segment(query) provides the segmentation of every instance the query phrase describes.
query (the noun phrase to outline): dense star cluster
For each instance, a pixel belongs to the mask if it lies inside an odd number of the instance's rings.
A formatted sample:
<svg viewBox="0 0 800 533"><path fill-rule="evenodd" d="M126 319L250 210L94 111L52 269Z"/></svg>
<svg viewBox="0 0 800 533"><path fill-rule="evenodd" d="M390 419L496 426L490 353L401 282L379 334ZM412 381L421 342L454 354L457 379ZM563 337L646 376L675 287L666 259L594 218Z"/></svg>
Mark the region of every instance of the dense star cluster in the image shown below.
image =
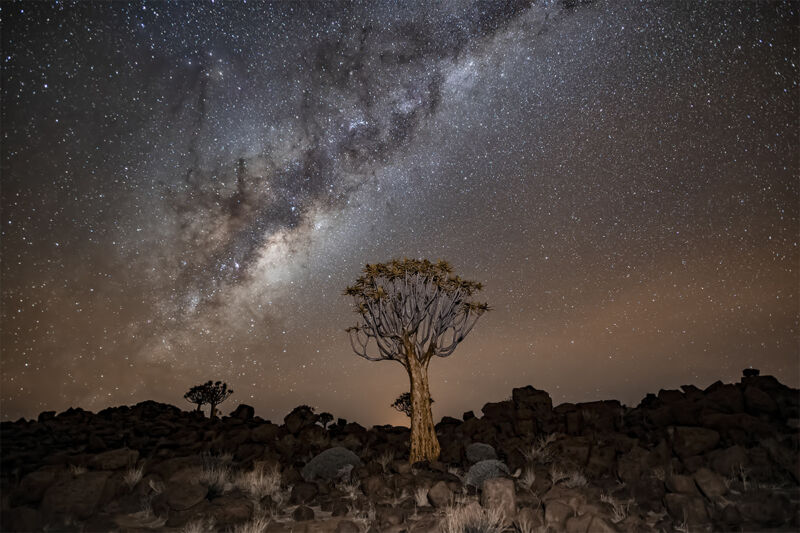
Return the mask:
<svg viewBox="0 0 800 533"><path fill-rule="evenodd" d="M367 264L402 258L448 260L462 277L484 283L481 297L493 307L453 355L430 366L435 417L460 413L506 396L512 387L529 384L551 392L556 402L611 398L634 404L649 390L735 379L749 365L798 387L798 204L798 11L792 2L463 1L453 2L6 2L2 4L2 353L2 418L32 417L41 410L79 406L93 410L150 399L178 404L191 385L221 379L237 391L228 407L247 402L264 418L281 418L293 405L309 404L364 424L408 422L389 405L408 385L400 366L356 358L344 330L356 320L344 291Z"/></svg>

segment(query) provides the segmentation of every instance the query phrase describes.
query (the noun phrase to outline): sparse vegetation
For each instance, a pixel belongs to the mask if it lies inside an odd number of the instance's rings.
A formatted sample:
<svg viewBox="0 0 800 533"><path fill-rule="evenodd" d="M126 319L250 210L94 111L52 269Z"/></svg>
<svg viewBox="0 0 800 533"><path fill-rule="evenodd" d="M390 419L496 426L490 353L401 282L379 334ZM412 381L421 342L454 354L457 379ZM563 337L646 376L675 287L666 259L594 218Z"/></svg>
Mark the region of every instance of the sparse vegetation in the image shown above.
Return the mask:
<svg viewBox="0 0 800 533"><path fill-rule="evenodd" d="M428 366L433 357L446 357L452 354L457 346L469 333L477 321L489 308L488 304L470 300L472 296L483 288L480 283L465 280L453 274L453 268L445 261L433 263L427 260L404 259L381 264L368 264L354 284L346 289L345 294L353 298L355 310L363 320L347 330L353 350L358 355L372 361L391 360L399 362L407 372L410 382L411 414L411 439L409 459L410 463L426 460L438 460L440 449L433 422L428 381ZM370 353L368 347L373 339L378 351Z"/></svg>
<svg viewBox="0 0 800 533"><path fill-rule="evenodd" d="M612 496L606 493L602 493L600 499L601 501L610 505L612 509L612 520L614 523L618 523L626 519L629 514L630 502L621 502Z"/></svg>
<svg viewBox="0 0 800 533"><path fill-rule="evenodd" d="M327 429L328 424L332 422L334 418L332 414L328 412L324 412L319 414L318 421L322 424L323 428Z"/></svg>
<svg viewBox="0 0 800 533"><path fill-rule="evenodd" d="M72 476L76 477L81 475L87 472L87 468L83 466L79 465L70 464L69 466L69 470Z"/></svg>
<svg viewBox="0 0 800 533"><path fill-rule="evenodd" d="M542 463L544 464L548 463L552 460L553 452L550 446L556 439L555 434L547 434L549 435L539 437L526 449L520 450L528 464Z"/></svg>
<svg viewBox="0 0 800 533"><path fill-rule="evenodd" d="M587 485L588 481L581 471L576 470L572 470L568 475L563 484L569 488L576 488L583 487Z"/></svg>
<svg viewBox="0 0 800 533"><path fill-rule="evenodd" d="M494 507L486 509L475 502L466 505L452 506L446 508L440 526L443 533L500 533L503 529L503 513L501 509Z"/></svg>
<svg viewBox="0 0 800 533"><path fill-rule="evenodd" d="M414 493L415 502L416 506L420 507L424 507L429 505L428 496L429 491L429 487L425 486L417 487Z"/></svg>
<svg viewBox="0 0 800 533"><path fill-rule="evenodd" d="M526 468L522 474L518 479L518 482L520 486L529 491L530 491L536 479L536 475L534 470L530 468Z"/></svg>
<svg viewBox="0 0 800 533"><path fill-rule="evenodd" d="M123 476L123 480L129 489L133 489L141 480L143 476L144 468L144 464L140 464L139 466L132 466L126 470Z"/></svg>

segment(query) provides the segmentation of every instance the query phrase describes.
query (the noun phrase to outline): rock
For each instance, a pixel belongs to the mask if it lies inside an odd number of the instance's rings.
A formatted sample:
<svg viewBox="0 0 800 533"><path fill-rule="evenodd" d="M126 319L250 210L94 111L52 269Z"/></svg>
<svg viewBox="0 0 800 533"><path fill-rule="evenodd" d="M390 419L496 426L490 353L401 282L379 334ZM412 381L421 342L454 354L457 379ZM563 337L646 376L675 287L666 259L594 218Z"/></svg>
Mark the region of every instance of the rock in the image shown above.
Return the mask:
<svg viewBox="0 0 800 533"><path fill-rule="evenodd" d="M31 507L24 506L22 507L16 507L3 512L2 521L2 527L4 531L17 531L21 532L34 531L43 531L43 518L39 512Z"/></svg>
<svg viewBox="0 0 800 533"><path fill-rule="evenodd" d="M360 467L363 464L356 454L345 448L341 447L334 447L320 453L316 456L304 466L301 473L304 480L308 481L312 481L318 478L327 481L331 481L337 479L343 469Z"/></svg>
<svg viewBox="0 0 800 533"><path fill-rule="evenodd" d="M744 391L744 397L745 407L748 412L755 414L760 414L762 413L771 415L777 413L779 408L777 402L766 392L755 386L747 386Z"/></svg>
<svg viewBox="0 0 800 533"><path fill-rule="evenodd" d="M305 505L301 505L294 510L292 514L292 518L296 521L306 521L315 519L315 514L313 510Z"/></svg>
<svg viewBox="0 0 800 533"><path fill-rule="evenodd" d="M381 532L387 529L391 526L396 526L402 523L405 519L405 511L401 508L385 505L377 506L376 513L376 518L381 528Z"/></svg>
<svg viewBox="0 0 800 533"><path fill-rule="evenodd" d="M593 533L617 533L618 529L607 519L603 517L595 515L592 520L587 531Z"/></svg>
<svg viewBox="0 0 800 533"><path fill-rule="evenodd" d="M263 443L268 443L277 440L281 432L280 426L269 423L264 423L251 430L251 439L256 442Z"/></svg>
<svg viewBox="0 0 800 533"><path fill-rule="evenodd" d="M306 406L299 406L290 412L284 419L284 423L289 433L296 434L306 427L315 425L319 417L318 415L314 414L312 410Z"/></svg>
<svg viewBox="0 0 800 533"><path fill-rule="evenodd" d="M364 493L370 500L375 501L391 497L391 491L387 486L382 475L372 475L362 480L362 488Z"/></svg>
<svg viewBox="0 0 800 533"><path fill-rule="evenodd" d="M666 477L665 482L666 487L670 492L675 493L694 495L699 495L694 479L690 476L674 474Z"/></svg>
<svg viewBox="0 0 800 533"><path fill-rule="evenodd" d="M728 490L723 477L707 468L704 467L697 470L694 474L694 480L696 484L707 498L713 501L727 493Z"/></svg>
<svg viewBox="0 0 800 533"><path fill-rule="evenodd" d="M572 516L573 510L570 506L558 500L554 500L545 503L544 521L546 526L554 529L557 531L563 530L567 519Z"/></svg>
<svg viewBox="0 0 800 533"><path fill-rule="evenodd" d="M760 376L759 375L761 370L753 368L752 368L748 368L743 370L743 377L747 378Z"/></svg>
<svg viewBox="0 0 800 533"><path fill-rule="evenodd" d="M101 453L93 457L89 462L89 467L99 470L115 470L135 465L139 455L139 451L126 448L122 448Z"/></svg>
<svg viewBox="0 0 800 533"><path fill-rule="evenodd" d="M732 476L737 472L740 467L745 468L749 466L750 461L745 448L741 446L737 445L727 448L714 451L709 454L709 462L712 469L719 474L726 477Z"/></svg>
<svg viewBox="0 0 800 533"><path fill-rule="evenodd" d="M468 412L464 412L462 416L462 420L465 421L475 418L475 415L473 411L466 411Z"/></svg>
<svg viewBox="0 0 800 533"><path fill-rule="evenodd" d="M665 494L665 490L664 483L656 478L647 476L639 479L630 484L631 493L636 495L637 504L645 511L659 512L662 508L662 500Z"/></svg>
<svg viewBox="0 0 800 533"><path fill-rule="evenodd" d="M317 484L310 482L303 482L295 484L292 488L289 503L294 505L299 504L309 504L313 503L319 492Z"/></svg>
<svg viewBox="0 0 800 533"><path fill-rule="evenodd" d="M339 522L334 533L360 533L358 526L353 522L348 520L344 520Z"/></svg>
<svg viewBox="0 0 800 533"><path fill-rule="evenodd" d="M428 490L428 500L434 508L443 508L453 503L453 492L445 481L438 481Z"/></svg>
<svg viewBox="0 0 800 533"><path fill-rule="evenodd" d="M553 405L551 397L546 391L538 390L529 385L525 387L512 389L512 399L514 406L517 410L526 409L530 409L537 418L552 416Z"/></svg>
<svg viewBox="0 0 800 533"><path fill-rule="evenodd" d="M744 408L742 394L740 388L732 384L722 384L719 380L704 390L705 394L704 403L710 407L718 411L728 413L735 413L742 412Z"/></svg>
<svg viewBox="0 0 800 533"><path fill-rule="evenodd" d="M239 404L235 410L229 414L230 417L235 418L242 420L252 420L254 417L254 407L244 404Z"/></svg>
<svg viewBox="0 0 800 533"><path fill-rule="evenodd" d="M698 495L694 496L683 494L677 494L669 493L664 498L664 503L673 520L680 524L685 520L688 526L699 526L709 524L710 520L702 498Z"/></svg>
<svg viewBox="0 0 800 533"><path fill-rule="evenodd" d="M792 506L790 501L785 495L764 491L759 491L736 503L737 509L745 521L750 522L754 522L763 527L776 527L788 525L790 519Z"/></svg>
<svg viewBox="0 0 800 533"><path fill-rule="evenodd" d="M673 448L676 454L682 458L703 454L715 448L719 442L720 438L719 433L713 430L699 427L689 427L679 426L675 428L673 438Z"/></svg>
<svg viewBox="0 0 800 533"><path fill-rule="evenodd" d="M591 477L599 477L610 472L614 465L616 452L614 448L610 446L596 446L598 445L592 447L587 465L586 466L586 473Z"/></svg>
<svg viewBox="0 0 800 533"><path fill-rule="evenodd" d="M168 482L163 492L167 505L172 509L179 511L188 509L205 499L209 489L204 485L182 482Z"/></svg>
<svg viewBox="0 0 800 533"><path fill-rule="evenodd" d="M56 473L52 470L38 470L28 474L22 479L18 488L11 493L11 501L12 505L19 506L37 503L41 500L45 492L56 480Z"/></svg>
<svg viewBox="0 0 800 533"><path fill-rule="evenodd" d="M240 524L248 521L252 517L253 511L253 503L247 498L243 496L225 495L213 500L209 509L209 513L217 526L227 526Z"/></svg>
<svg viewBox="0 0 800 533"><path fill-rule="evenodd" d="M504 518L502 523L506 526L510 525L516 516L516 497L514 483L511 479L505 478L492 478L483 482L481 489L481 505L487 509L500 509Z"/></svg>
<svg viewBox="0 0 800 533"><path fill-rule="evenodd" d="M510 475L507 467L503 462L495 460L485 460L475 464L470 468L465 477L465 484L475 487L481 487L485 480Z"/></svg>
<svg viewBox="0 0 800 533"><path fill-rule="evenodd" d="M470 463L477 463L484 460L494 460L498 458L494 448L490 445L482 443L472 443L466 447L465 451L467 460Z"/></svg>
<svg viewBox="0 0 800 533"><path fill-rule="evenodd" d="M566 519L565 527L564 529L565 533L587 533L590 524L594 516L590 514L583 514L585 515L571 517Z"/></svg>
<svg viewBox="0 0 800 533"><path fill-rule="evenodd" d="M87 518L93 514L101 497L106 482L110 476L110 472L88 472L76 477L63 480L52 485L44 492L40 510L48 515L67 515L82 520Z"/></svg>
<svg viewBox="0 0 800 533"><path fill-rule="evenodd" d="M517 517L515 521L518 531L536 531L544 526L544 518L541 509L535 509L527 506L521 508L517 513Z"/></svg>

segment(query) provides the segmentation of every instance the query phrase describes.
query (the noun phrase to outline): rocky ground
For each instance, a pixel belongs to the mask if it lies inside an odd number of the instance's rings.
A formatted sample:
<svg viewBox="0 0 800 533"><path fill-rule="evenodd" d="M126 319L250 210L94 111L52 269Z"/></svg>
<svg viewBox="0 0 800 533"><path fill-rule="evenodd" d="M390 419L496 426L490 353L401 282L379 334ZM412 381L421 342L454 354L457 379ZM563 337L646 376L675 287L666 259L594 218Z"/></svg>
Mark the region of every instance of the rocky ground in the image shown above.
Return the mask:
<svg viewBox="0 0 800 533"><path fill-rule="evenodd" d="M91 413L80 409L42 413L37 420L0 423L2 465L0 531L149 531L316 532L452 532L794 531L800 527L800 394L772 378L750 372L738 384L715 383L703 391L690 385L649 395L634 410L611 401L553 406L548 393L529 387L514 389L509 400L484 405L481 418L466 412L462 420L446 417L436 426L443 451L439 462L407 464L408 429L388 426L364 427L341 419L324 429L311 409L298 407L279 426L255 416L252 408L242 404L229 416L214 421L169 405L148 402Z"/></svg>

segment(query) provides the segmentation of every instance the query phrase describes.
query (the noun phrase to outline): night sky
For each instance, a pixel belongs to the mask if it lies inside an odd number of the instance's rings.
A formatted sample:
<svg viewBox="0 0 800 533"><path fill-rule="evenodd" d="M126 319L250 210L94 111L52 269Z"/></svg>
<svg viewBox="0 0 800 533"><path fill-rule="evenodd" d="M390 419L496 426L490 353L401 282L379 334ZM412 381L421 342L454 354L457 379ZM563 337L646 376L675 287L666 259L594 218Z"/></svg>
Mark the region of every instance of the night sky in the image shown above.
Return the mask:
<svg viewBox="0 0 800 533"><path fill-rule="evenodd" d="M530 384L550 392L555 403L615 398L634 407L648 391L737 380L748 365L800 386L798 327L799 200L798 3L746 1L574 2L377 2L343 4L230 2L2 2L2 381L2 419L77 406L92 410L151 399L192 409L181 397L193 384L222 379L235 390L223 413L244 401L265 419L278 420L300 403L367 425L408 421L388 405L409 386L404 369L395 362L369 362L354 355L344 330L358 319L342 291L358 277L364 264L405 257L449 260L461 276L485 283L480 298L492 306L453 355L430 365L434 416L455 415L510 396L512 387Z"/></svg>

